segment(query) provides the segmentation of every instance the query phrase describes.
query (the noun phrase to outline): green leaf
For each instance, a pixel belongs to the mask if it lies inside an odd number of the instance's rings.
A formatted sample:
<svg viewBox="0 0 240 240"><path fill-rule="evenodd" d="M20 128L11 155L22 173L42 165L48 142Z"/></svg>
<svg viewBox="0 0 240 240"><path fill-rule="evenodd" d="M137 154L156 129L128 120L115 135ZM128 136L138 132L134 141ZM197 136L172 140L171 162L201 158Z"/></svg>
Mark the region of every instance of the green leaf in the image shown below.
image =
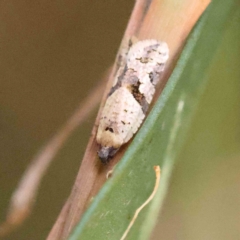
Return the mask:
<svg viewBox="0 0 240 240"><path fill-rule="evenodd" d="M162 171L160 187L156 195L150 204L140 213L138 218L126 239L148 239L156 221L159 211L163 205L163 200L167 193L173 167L178 160L179 162L180 151L185 142L192 120L197 109L203 93L207 90L206 85L210 77L211 70L216 62L215 58L221 44L224 35L234 18L236 11L240 12L236 4L240 2L236 0L221 1L215 0L211 4L191 34L183 51L179 61L163 92L131 145L122 159L115 169L113 176L104 186L96 197L78 225L70 238L71 240L82 239L101 240L120 239L132 218L136 209L146 200L151 193L155 182L155 174L152 166L160 165Z"/></svg>

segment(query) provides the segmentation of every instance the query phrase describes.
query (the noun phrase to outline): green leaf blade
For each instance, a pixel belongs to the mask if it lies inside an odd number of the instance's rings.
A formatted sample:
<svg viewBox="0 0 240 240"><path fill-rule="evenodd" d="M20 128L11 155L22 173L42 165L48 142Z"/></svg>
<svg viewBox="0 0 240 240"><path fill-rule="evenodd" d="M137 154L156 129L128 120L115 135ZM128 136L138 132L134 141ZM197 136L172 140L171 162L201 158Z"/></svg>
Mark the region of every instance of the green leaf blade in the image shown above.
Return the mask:
<svg viewBox="0 0 240 240"><path fill-rule="evenodd" d="M153 165L160 165L162 172L160 188L154 199L148 207L141 212L127 239L148 239L168 189L169 181L174 164L178 161L178 155L181 148L184 143L191 121L207 82L211 64L221 42L222 36L226 30L237 1L213 1L211 5L191 35L180 59L177 67L171 77L158 101L123 158L114 171L114 175L104 186L100 192L95 198L79 224L70 238L71 240L82 239L119 239L127 227L135 211L148 197L151 193L154 186L155 176L153 169Z"/></svg>

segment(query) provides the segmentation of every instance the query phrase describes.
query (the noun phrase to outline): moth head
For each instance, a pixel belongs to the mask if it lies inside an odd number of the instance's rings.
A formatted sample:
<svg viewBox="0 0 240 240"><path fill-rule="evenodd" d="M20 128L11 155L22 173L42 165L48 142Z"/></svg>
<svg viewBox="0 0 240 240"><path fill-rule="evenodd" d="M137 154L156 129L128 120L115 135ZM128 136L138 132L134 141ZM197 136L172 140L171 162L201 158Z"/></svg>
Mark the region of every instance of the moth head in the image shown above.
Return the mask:
<svg viewBox="0 0 240 240"><path fill-rule="evenodd" d="M109 162L109 161L114 155L122 144L123 144L123 140L122 139L117 132L113 128L109 126L109 127L100 128L97 134L97 141L100 146L100 150L98 151L98 155L102 162L103 163L105 164Z"/></svg>
<svg viewBox="0 0 240 240"><path fill-rule="evenodd" d="M103 164L107 164L109 161L115 154L118 150L118 149L111 147L101 147L99 151L98 150L98 155L100 159Z"/></svg>

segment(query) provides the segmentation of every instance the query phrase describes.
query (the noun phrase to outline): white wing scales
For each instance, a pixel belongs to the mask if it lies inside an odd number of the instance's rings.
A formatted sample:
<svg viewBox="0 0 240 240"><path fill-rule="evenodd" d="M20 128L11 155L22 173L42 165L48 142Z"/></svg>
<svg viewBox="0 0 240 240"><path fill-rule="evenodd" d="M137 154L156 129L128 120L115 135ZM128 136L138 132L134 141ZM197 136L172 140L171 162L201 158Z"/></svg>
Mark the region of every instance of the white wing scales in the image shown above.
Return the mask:
<svg viewBox="0 0 240 240"><path fill-rule="evenodd" d="M97 141L101 146L105 147L109 147L118 148L129 140L137 130L142 122L145 116L143 113L142 109L138 102L134 98L133 96L126 88L122 87L115 91L112 95L108 97L104 108L101 115L99 127L97 135Z"/></svg>
<svg viewBox="0 0 240 240"><path fill-rule="evenodd" d="M145 116L148 106L151 102L155 91L155 87L165 66L169 53L168 47L166 43L152 39L140 41L132 45L130 48L126 58L126 66L121 66L115 78L113 87L110 92L110 95L107 99L101 115L97 136L96 140L101 147L98 154L103 163L107 163L109 160L123 144L129 141L140 126Z"/></svg>

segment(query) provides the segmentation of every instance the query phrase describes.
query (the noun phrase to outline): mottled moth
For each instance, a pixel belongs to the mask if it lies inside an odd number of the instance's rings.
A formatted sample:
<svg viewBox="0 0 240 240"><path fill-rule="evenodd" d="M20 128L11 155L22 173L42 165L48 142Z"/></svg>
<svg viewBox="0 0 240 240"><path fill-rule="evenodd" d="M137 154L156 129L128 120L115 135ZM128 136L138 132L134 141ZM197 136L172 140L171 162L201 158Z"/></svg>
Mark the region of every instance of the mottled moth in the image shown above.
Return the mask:
<svg viewBox="0 0 240 240"><path fill-rule="evenodd" d="M161 42L153 39L147 40L139 41L131 46L125 58L125 62L119 69L114 80L113 86L111 89L101 114L96 140L100 147L98 154L99 157L103 163L107 163L115 154L120 147L125 143L129 141L136 132L142 123L155 92L155 88L163 71L169 55L168 45L164 42Z"/></svg>

